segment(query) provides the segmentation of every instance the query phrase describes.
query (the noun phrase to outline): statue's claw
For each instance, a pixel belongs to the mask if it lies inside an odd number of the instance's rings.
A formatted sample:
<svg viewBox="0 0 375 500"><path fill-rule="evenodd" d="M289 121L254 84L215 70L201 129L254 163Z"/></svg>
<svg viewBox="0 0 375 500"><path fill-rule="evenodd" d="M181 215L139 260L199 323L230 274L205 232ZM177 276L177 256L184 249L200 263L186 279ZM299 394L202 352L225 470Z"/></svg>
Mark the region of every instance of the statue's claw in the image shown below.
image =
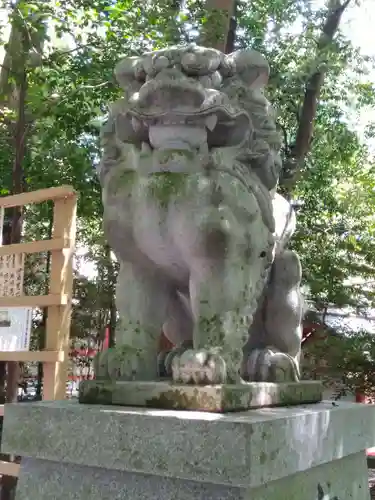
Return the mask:
<svg viewBox="0 0 375 500"><path fill-rule="evenodd" d="M249 353L247 358L244 363L243 377L248 381L263 382L288 382L292 381L296 382L300 380L299 366L297 360L291 356L285 353L279 352L271 347L263 349L255 349Z"/></svg>
<svg viewBox="0 0 375 500"><path fill-rule="evenodd" d="M164 351L158 354L158 371L159 377L163 377L172 378L172 364L173 360L176 356L180 356L190 347L179 346L168 351Z"/></svg>
<svg viewBox="0 0 375 500"><path fill-rule="evenodd" d="M207 350L195 350L189 349L179 355L175 355L172 360L172 377L174 382L179 383L200 385L211 384L218 384L225 383L227 378L226 368L226 364L222 357L218 354Z"/></svg>

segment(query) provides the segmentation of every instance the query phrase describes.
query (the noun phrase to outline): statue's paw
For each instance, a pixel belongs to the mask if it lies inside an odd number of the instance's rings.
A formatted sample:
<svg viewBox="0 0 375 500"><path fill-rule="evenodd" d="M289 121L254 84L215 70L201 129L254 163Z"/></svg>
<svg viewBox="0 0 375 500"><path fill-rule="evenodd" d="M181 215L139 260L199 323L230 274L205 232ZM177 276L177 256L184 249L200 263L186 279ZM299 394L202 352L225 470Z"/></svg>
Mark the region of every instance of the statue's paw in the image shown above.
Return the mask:
<svg viewBox="0 0 375 500"><path fill-rule="evenodd" d="M156 354L154 359L147 353L141 349L130 346L116 346L98 354L95 360L94 365L95 374L97 379L122 380L126 381L137 380L155 380L157 375L157 369Z"/></svg>
<svg viewBox="0 0 375 500"><path fill-rule="evenodd" d="M247 360L245 360L243 377L248 381L265 382L282 382L299 381L300 377L298 361L286 353L279 352L272 348L267 348L265 349L255 349L248 354Z"/></svg>
<svg viewBox="0 0 375 500"><path fill-rule="evenodd" d="M171 363L172 377L174 382L179 383L200 385L225 383L227 378L226 367L226 363L220 355L206 350L195 350L189 349L180 354L174 356Z"/></svg>
<svg viewBox="0 0 375 500"><path fill-rule="evenodd" d="M172 378L172 365L173 359L177 356L181 356L189 347L181 346L174 348L169 351L164 351L158 354L158 373L161 378L167 377L168 378Z"/></svg>

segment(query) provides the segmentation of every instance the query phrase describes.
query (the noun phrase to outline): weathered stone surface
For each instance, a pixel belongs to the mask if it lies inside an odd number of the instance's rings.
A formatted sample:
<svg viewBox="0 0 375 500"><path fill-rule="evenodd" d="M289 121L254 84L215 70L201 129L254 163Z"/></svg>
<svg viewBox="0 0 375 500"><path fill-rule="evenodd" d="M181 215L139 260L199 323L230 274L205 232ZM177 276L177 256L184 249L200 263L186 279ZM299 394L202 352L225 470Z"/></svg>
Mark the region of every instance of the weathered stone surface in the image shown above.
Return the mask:
<svg viewBox="0 0 375 500"><path fill-rule="evenodd" d="M341 459L255 488L246 488L191 481L157 476L66 464L42 460L28 459L23 460L17 491L16 500L101 500L105 499L118 500L130 499L135 500L369 500L364 453L357 453Z"/></svg>
<svg viewBox="0 0 375 500"><path fill-rule="evenodd" d="M274 115L264 93L270 67L263 55L253 50L240 50L228 55L206 47L183 45L124 59L118 63L114 73L125 95L110 107L108 119L102 130L103 155L98 170L102 187L105 233L120 265L116 298L120 319L116 328L116 346L99 354L95 368L97 379L137 381L158 380L158 339L161 329L177 349L163 360L161 374L180 384L241 384L244 380L254 382L298 381L303 303L300 291L301 267L298 255L287 247L295 228L295 215L291 204L276 191L282 163L279 152L281 143Z"/></svg>
<svg viewBox="0 0 375 500"><path fill-rule="evenodd" d="M315 381L280 383L253 383L238 385L197 386L193 385L181 385L168 382L144 382L136 381L132 382L91 380L81 382L79 398L81 403L133 406L141 406L157 408L183 410L193 410L213 412L240 411L252 408L295 405L299 404L320 402L322 398L322 383Z"/></svg>
<svg viewBox="0 0 375 500"><path fill-rule="evenodd" d="M375 444L375 407L341 402L334 406L331 402L288 408L269 408L236 413L220 414L92 405L80 405L74 402L43 402L35 403L6 405L2 452L61 463L175 478L197 482L221 484L227 487L254 488L288 477L360 452ZM352 497L348 496L338 500L346 500Z"/></svg>
<svg viewBox="0 0 375 500"><path fill-rule="evenodd" d="M237 500L242 498L241 489L206 483L142 474L132 473L93 467L87 467L53 462L42 460L27 459L23 461L17 491L16 500L108 500Z"/></svg>

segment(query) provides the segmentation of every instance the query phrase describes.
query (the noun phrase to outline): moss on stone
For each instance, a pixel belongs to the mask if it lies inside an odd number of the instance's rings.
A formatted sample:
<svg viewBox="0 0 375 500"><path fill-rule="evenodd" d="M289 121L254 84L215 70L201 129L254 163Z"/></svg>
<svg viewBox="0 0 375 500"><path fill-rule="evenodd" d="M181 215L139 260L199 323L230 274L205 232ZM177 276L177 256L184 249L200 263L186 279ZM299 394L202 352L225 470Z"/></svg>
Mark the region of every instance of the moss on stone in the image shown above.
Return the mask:
<svg viewBox="0 0 375 500"><path fill-rule="evenodd" d="M206 411L218 411L215 398L197 389L192 395L186 394L183 390L175 389L161 393L159 396L146 400L146 405L151 407L163 409L172 409Z"/></svg>
<svg viewBox="0 0 375 500"><path fill-rule="evenodd" d="M174 198L183 194L186 188L187 175L186 173L164 172L158 172L149 177L147 184L149 194L163 206L167 205Z"/></svg>
<svg viewBox="0 0 375 500"><path fill-rule="evenodd" d="M259 461L261 465L265 465L265 464L267 461L267 454L263 451L262 451L259 456Z"/></svg>
<svg viewBox="0 0 375 500"><path fill-rule="evenodd" d="M111 179L109 185L108 189L115 194L119 193L124 187L131 188L134 184L137 176L137 172L133 170L123 170L121 169L114 174Z"/></svg>
<svg viewBox="0 0 375 500"><path fill-rule="evenodd" d="M99 404L110 405L112 404L113 384L109 383L102 382L96 381L84 381L80 383L79 394L79 402L86 404Z"/></svg>
<svg viewBox="0 0 375 500"><path fill-rule="evenodd" d="M306 382L279 384L252 383L236 385L229 385L201 386L165 384L164 382L110 382L94 380L88 380L81 383L79 399L80 403L93 404L137 405L161 409L178 410L190 410L214 412L232 412L267 406L287 406L296 404L320 402L322 398L322 385L318 382Z"/></svg>
<svg viewBox="0 0 375 500"><path fill-rule="evenodd" d="M243 393L241 389L238 392L233 386L230 390L226 390L223 398L225 409L231 409L242 408L244 409L248 406L243 402Z"/></svg>

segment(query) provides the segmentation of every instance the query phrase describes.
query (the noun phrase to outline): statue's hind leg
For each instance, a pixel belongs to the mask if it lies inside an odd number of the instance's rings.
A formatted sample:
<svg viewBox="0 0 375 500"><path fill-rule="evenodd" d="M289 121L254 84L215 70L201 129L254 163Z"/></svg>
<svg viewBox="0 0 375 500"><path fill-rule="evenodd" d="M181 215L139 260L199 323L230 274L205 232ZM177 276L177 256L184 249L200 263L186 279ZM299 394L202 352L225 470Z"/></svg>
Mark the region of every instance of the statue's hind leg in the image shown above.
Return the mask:
<svg viewBox="0 0 375 500"><path fill-rule="evenodd" d="M242 372L245 379L252 381L266 381L271 382L294 381L299 380L299 362L301 347L302 330L303 298L300 290L301 274L301 267L298 256L294 251L286 250L275 257L269 282L253 323L249 331L249 339L244 351L244 360Z"/></svg>
<svg viewBox="0 0 375 500"><path fill-rule="evenodd" d="M97 378L109 378L119 380L155 380L158 372L157 363L158 345L161 327L166 318L168 301L170 296L170 285L157 270L148 269L146 270L122 261L118 279L116 298L120 319L116 331L116 346L101 353L96 361L96 370Z"/></svg>

